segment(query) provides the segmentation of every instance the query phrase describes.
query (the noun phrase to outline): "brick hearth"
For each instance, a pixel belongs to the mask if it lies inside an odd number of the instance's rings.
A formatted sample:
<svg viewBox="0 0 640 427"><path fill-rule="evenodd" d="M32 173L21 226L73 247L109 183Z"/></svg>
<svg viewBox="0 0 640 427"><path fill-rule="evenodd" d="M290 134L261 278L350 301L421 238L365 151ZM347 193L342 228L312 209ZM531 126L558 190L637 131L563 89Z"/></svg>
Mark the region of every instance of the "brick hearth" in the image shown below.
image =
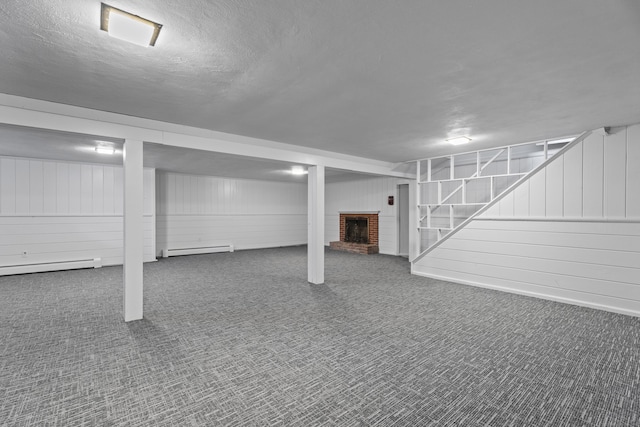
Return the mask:
<svg viewBox="0 0 640 427"><path fill-rule="evenodd" d="M330 248L348 252L364 254L375 254L379 253L378 238L378 213L364 213L350 212L348 213L340 213L340 241L330 242ZM346 218L368 218L368 237L369 243L361 243L345 242Z"/></svg>

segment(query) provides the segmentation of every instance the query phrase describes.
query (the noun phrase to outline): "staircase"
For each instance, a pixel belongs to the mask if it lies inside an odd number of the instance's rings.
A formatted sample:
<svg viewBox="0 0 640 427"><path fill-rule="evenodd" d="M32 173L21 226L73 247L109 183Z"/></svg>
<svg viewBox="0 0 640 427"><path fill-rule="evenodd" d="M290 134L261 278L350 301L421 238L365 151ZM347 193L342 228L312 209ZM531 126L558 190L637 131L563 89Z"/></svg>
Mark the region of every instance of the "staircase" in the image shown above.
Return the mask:
<svg viewBox="0 0 640 427"><path fill-rule="evenodd" d="M565 151L587 137L592 132L585 132L579 136L552 140L539 141L427 159L417 160L417 186L418 230L420 246L419 254L412 262L418 261L454 233L465 226L472 218L483 212L505 195L549 163L554 156Z"/></svg>

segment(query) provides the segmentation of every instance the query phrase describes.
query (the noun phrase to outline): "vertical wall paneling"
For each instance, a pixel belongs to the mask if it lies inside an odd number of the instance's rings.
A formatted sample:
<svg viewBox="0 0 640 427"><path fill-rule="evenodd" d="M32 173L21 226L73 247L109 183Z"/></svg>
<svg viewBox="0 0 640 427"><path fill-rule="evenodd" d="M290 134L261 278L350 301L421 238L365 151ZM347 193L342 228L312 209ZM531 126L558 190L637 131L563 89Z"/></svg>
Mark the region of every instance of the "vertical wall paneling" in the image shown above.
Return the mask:
<svg viewBox="0 0 640 427"><path fill-rule="evenodd" d="M604 216L607 218L624 218L626 208L625 204L626 192L626 157L627 127L613 130L612 134L605 137L604 152Z"/></svg>
<svg viewBox="0 0 640 427"><path fill-rule="evenodd" d="M43 212L46 214L50 214L57 211L57 167L55 162L44 161L43 164Z"/></svg>
<svg viewBox="0 0 640 427"><path fill-rule="evenodd" d="M55 212L59 214L65 214L69 213L69 163L56 162L56 207Z"/></svg>
<svg viewBox="0 0 640 427"><path fill-rule="evenodd" d="M14 214L16 211L16 182L15 178L16 174L16 163L15 159L9 158L0 158L0 214Z"/></svg>
<svg viewBox="0 0 640 427"><path fill-rule="evenodd" d="M604 180L603 167L603 136L596 134L592 134L583 142L583 216L586 218L600 218L603 214L603 184Z"/></svg>
<svg viewBox="0 0 640 427"><path fill-rule="evenodd" d="M98 213L103 212L104 204L104 166L93 165L92 168L92 213Z"/></svg>
<svg viewBox="0 0 640 427"><path fill-rule="evenodd" d="M182 248L232 244L237 249L246 249L285 246L305 244L307 240L306 213L306 182L285 183L189 175L159 171L157 181L158 187L156 204L159 208L155 219L157 223L156 241L157 255L165 248ZM179 197L179 193L189 194L187 198Z"/></svg>
<svg viewBox="0 0 640 427"><path fill-rule="evenodd" d="M636 167L640 164L640 125L634 125L627 128L627 156L626 169L627 173L626 180L626 217L632 219L640 219L640 167Z"/></svg>
<svg viewBox="0 0 640 427"><path fill-rule="evenodd" d="M114 191L114 167L109 166L105 166L103 169L103 211L106 214L115 214Z"/></svg>
<svg viewBox="0 0 640 427"><path fill-rule="evenodd" d="M529 203L530 199L529 194L529 182L527 181L517 187L514 193L514 216L529 216Z"/></svg>
<svg viewBox="0 0 640 427"><path fill-rule="evenodd" d="M542 217L545 215L546 207L546 170L543 169L530 178L529 184L529 214L533 217Z"/></svg>
<svg viewBox="0 0 640 427"><path fill-rule="evenodd" d="M43 161L31 160L29 162L29 208L28 212L32 214L43 214L44 196L43 167Z"/></svg>
<svg viewBox="0 0 640 427"><path fill-rule="evenodd" d="M118 167L114 169L114 193L113 197L114 209L114 213L117 215L123 215L124 188L124 184L123 171L122 167Z"/></svg>
<svg viewBox="0 0 640 427"><path fill-rule="evenodd" d="M122 198L123 192L122 167L47 160L0 157L0 259L0 266L36 263L45 263L101 257L103 265L122 264ZM144 261L155 260L155 225L154 169L144 169Z"/></svg>
<svg viewBox="0 0 640 427"><path fill-rule="evenodd" d="M512 192L502 198L499 203L499 212L500 216L505 217L512 217L514 214L514 193Z"/></svg>
<svg viewBox="0 0 640 427"><path fill-rule="evenodd" d="M15 176L16 214L28 214L30 209L30 163L28 160L20 159L15 159Z"/></svg>
<svg viewBox="0 0 640 427"><path fill-rule="evenodd" d="M155 169L149 168L145 168L143 171L143 188L145 189L144 193L143 208L143 213L148 216L155 215Z"/></svg>
<svg viewBox="0 0 640 427"><path fill-rule="evenodd" d="M544 215L548 217L554 217L558 218L563 216L563 185L564 181L563 174L564 163L561 158L549 164L546 169L546 202L545 207L546 209Z"/></svg>
<svg viewBox="0 0 640 427"><path fill-rule="evenodd" d="M81 207L81 214L89 214L93 213L93 165L87 165L83 164L81 167L80 185L81 191L80 197Z"/></svg>
<svg viewBox="0 0 640 427"><path fill-rule="evenodd" d="M81 205L82 181L81 164L68 164L69 199L69 213L76 214L80 214L82 210Z"/></svg>
<svg viewBox="0 0 640 427"><path fill-rule="evenodd" d="M563 168L564 172L563 177L563 216L570 218L578 218L582 217L583 205L583 179L583 144L579 143L563 155Z"/></svg>

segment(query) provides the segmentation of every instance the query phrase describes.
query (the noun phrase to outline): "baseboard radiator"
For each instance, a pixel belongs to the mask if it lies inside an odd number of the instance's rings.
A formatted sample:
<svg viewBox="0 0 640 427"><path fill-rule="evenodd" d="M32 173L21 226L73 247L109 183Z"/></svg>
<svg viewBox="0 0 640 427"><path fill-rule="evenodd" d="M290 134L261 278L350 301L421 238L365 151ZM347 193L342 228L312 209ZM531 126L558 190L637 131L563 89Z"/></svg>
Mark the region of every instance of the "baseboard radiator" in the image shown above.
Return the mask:
<svg viewBox="0 0 640 427"><path fill-rule="evenodd" d="M203 247L177 248L163 248L162 253L163 257L166 258L172 256L190 255L199 254L203 254L223 252L234 252L234 248L232 244L226 244L222 245L215 245Z"/></svg>
<svg viewBox="0 0 640 427"><path fill-rule="evenodd" d="M91 259L74 260L51 262L29 263L1 266L0 267L0 276L51 271L91 268L98 268L102 267L102 262L101 258L93 258Z"/></svg>

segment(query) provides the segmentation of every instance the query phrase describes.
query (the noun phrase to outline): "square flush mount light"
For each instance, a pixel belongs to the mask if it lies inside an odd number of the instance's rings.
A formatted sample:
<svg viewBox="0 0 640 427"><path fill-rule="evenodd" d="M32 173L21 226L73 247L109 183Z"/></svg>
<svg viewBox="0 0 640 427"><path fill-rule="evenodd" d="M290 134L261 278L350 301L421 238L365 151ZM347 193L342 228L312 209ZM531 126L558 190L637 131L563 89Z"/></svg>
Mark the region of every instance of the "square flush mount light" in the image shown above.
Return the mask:
<svg viewBox="0 0 640 427"><path fill-rule="evenodd" d="M452 145L461 145L469 143L471 140L471 139L465 136L460 136L462 137L457 137L448 139L445 141Z"/></svg>
<svg viewBox="0 0 640 427"><path fill-rule="evenodd" d="M109 35L144 47L150 46L154 46L160 32L162 25L103 3L101 5L101 30L108 32Z"/></svg>

